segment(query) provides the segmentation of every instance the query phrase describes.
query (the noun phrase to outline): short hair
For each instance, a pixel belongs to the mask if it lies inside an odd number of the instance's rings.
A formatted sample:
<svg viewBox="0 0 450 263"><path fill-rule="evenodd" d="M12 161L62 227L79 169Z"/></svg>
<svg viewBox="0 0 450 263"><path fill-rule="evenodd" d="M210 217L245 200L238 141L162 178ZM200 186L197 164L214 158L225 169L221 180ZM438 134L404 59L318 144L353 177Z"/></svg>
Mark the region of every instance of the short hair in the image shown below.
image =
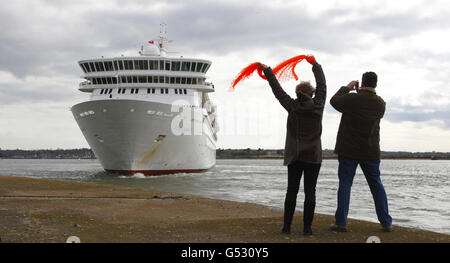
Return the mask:
<svg viewBox="0 0 450 263"><path fill-rule="evenodd" d="M296 87L296 94L298 95L300 91L303 93L310 94L308 95L312 96L315 90L315 89L311 84L309 81L301 81Z"/></svg>
<svg viewBox="0 0 450 263"><path fill-rule="evenodd" d="M373 72L367 72L362 75L362 86L367 87L374 87L374 89L377 85L377 74Z"/></svg>

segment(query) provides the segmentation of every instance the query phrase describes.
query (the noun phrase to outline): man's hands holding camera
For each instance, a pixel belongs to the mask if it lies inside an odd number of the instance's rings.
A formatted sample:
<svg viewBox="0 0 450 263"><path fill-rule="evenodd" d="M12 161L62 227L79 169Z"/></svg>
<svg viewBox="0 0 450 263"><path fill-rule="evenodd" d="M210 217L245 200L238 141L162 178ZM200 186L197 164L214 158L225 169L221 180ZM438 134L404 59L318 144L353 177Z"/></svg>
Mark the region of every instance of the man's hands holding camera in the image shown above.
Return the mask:
<svg viewBox="0 0 450 263"><path fill-rule="evenodd" d="M347 86L348 89L351 90L355 90L359 89L359 82L356 80L354 80L350 82Z"/></svg>

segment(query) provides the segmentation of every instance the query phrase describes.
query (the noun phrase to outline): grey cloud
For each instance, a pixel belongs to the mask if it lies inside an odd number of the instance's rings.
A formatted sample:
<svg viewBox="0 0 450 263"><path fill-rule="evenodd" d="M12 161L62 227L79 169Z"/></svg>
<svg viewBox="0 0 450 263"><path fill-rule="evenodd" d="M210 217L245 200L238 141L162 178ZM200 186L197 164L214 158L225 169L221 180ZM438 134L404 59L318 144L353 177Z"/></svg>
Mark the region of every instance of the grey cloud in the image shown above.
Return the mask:
<svg viewBox="0 0 450 263"><path fill-rule="evenodd" d="M168 24L169 38L175 39L174 49L181 52L205 52L222 55L234 52L271 47L276 53L279 46L296 47L316 50L330 54L348 53L355 49L372 48L360 45L356 40L368 32L374 33L383 38L400 37L434 26L438 22L433 19L425 20L417 17L420 10L404 13L385 15L366 15L355 21L337 23L331 22L348 14L346 10L337 8L328 10L319 16L314 16L301 9L290 9L282 6L268 8L262 3L257 4L244 2L240 4L224 2L192 1L188 2L182 1L170 2L171 7L159 12L150 12L153 2L129 0L124 8L113 8L121 2L112 2L112 8L90 10L81 8L82 4L72 3L67 6L58 1L49 1L41 2L40 10L52 9L70 14L73 10L73 16L56 15L49 17L31 9L16 9L14 13L0 7L0 23L6 25L0 37L0 70L10 72L21 79L31 75L58 76L74 77L81 74L76 61L87 58L105 56L116 56L124 52L137 49L139 45L154 37L159 32L159 25L162 21ZM33 99L39 97L56 98L47 91L22 92L19 87L16 95L12 94L8 100L27 98ZM58 96L67 97L70 91L66 91ZM364 10L353 10L356 15ZM130 4L134 8L125 8Z"/></svg>
<svg viewBox="0 0 450 263"><path fill-rule="evenodd" d="M450 104L446 103L440 104L436 104L436 100L440 98L441 94L431 92L431 93L421 95L421 99L422 103L419 105L411 105L406 103L402 103L400 99L392 99L387 101L386 105L386 112L384 118L392 122L402 122L406 121L417 122L425 122L435 120L439 120L443 122L443 128L448 129L450 128Z"/></svg>
<svg viewBox="0 0 450 263"><path fill-rule="evenodd" d="M77 83L73 83L73 86L66 86L62 84L53 84L49 85L44 83L37 83L27 82L20 84L0 84L0 105L7 105L12 104L44 102L59 101L70 101L77 97L80 97L79 91L77 89ZM81 94L86 96L85 94Z"/></svg>
<svg viewBox="0 0 450 263"><path fill-rule="evenodd" d="M61 63L73 63L82 58L113 54L136 48L158 32L158 25L162 22L168 23L169 37L177 40L176 48L182 51L202 51L217 54L225 54L239 50L256 49L264 47L287 46L319 50L323 52L333 54L350 51L356 48L367 48L358 45L357 38L369 31L380 35L386 39L395 35L410 34L422 29L424 22L428 27L435 24L419 19L414 12L397 15L371 16L363 17L356 22L332 23L333 19L346 15L348 11L341 9L330 9L319 17L312 16L300 8L292 9L282 7L268 8L263 4L245 3L238 5L225 2L212 3L205 1L191 2L175 2L174 7L160 12L146 12L145 1L132 1L132 4L142 6L142 11L137 12L136 8L111 9L88 11L76 13L77 5L67 7L58 5L58 1L46 1L48 8L73 9L77 18L69 17L66 22L63 17L44 17L34 13L30 14L38 25L27 25L28 21L21 21L28 13L13 13L0 10L1 23L9 22L9 26L0 38L0 53L4 59L0 63L0 69L12 72L19 77L34 74L51 74L51 72L64 73L64 67L60 67Z"/></svg>

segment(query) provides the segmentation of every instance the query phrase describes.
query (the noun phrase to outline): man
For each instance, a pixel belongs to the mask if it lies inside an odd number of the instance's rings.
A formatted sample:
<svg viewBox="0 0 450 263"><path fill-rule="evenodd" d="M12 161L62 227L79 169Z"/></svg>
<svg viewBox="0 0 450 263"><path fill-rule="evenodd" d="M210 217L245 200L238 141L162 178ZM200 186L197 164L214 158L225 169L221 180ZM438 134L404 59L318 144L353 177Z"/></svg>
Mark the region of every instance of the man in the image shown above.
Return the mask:
<svg viewBox="0 0 450 263"><path fill-rule="evenodd" d="M377 75L373 72L367 72L362 75L362 81L361 88L357 88L359 81L352 81L346 86L341 87L330 101L331 105L338 111L342 113L336 144L334 152L338 155L339 165L338 169L339 185L337 197L337 209L335 215L335 224L331 226L331 230L343 232L347 232L347 218L349 207L351 187L357 166L359 164L369 185L375 205L378 219L382 226L383 231L391 232L392 219L388 211L388 205L386 193L380 178L380 146L379 123L385 112L385 103L383 99L376 95L377 79ZM356 93L349 92L356 89Z"/></svg>
<svg viewBox="0 0 450 263"><path fill-rule="evenodd" d="M282 233L289 234L296 205L296 200L302 174L304 172L304 187L305 195L304 206L303 229L305 235L312 235L312 225L315 207L315 193L317 180L322 160L321 136L322 130L322 118L326 96L326 84L325 77L320 64L316 62L312 56L308 56L307 60L313 65L312 70L315 76L317 89L314 89L309 82L302 82L296 86L297 99L293 99L283 90L273 73L271 68L261 64L258 66L263 70L275 96L283 107L288 111L287 128L284 157L284 165L288 165L288 184L284 207L284 224L282 229Z"/></svg>

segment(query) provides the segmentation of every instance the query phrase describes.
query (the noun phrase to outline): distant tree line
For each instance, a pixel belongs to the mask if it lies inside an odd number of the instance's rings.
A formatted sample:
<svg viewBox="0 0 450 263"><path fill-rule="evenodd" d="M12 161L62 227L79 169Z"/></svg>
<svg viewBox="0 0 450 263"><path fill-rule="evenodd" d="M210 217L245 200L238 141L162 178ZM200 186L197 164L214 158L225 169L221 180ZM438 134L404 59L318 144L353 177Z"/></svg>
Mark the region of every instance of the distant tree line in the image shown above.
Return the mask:
<svg viewBox="0 0 450 263"><path fill-rule="evenodd" d="M0 149L0 158L9 159L95 159L95 156L91 149L85 148L79 149L59 149L53 150L49 149L35 150L23 150L19 149L13 150L4 150ZM282 159L284 154L284 149L249 149L219 149L216 150L216 155L217 159ZM450 152L417 152L395 151L381 151L381 159L423 159L446 160L450 160ZM337 159L337 155L333 153L333 150L325 149L323 152L323 159Z"/></svg>
<svg viewBox="0 0 450 263"><path fill-rule="evenodd" d="M217 149L216 153L217 159L274 159L283 158L284 150L280 149L252 149L248 148L246 149ZM450 160L450 152L417 152L395 151L381 151L381 159L431 159L438 160L436 159ZM332 151L334 150L326 149L323 152L323 159L337 159L337 155Z"/></svg>
<svg viewBox="0 0 450 263"><path fill-rule="evenodd" d="M95 156L91 149L82 148L80 149L60 149L52 150L48 149L34 150L23 150L19 149L11 150L4 150L0 149L0 158L11 159L94 159Z"/></svg>

